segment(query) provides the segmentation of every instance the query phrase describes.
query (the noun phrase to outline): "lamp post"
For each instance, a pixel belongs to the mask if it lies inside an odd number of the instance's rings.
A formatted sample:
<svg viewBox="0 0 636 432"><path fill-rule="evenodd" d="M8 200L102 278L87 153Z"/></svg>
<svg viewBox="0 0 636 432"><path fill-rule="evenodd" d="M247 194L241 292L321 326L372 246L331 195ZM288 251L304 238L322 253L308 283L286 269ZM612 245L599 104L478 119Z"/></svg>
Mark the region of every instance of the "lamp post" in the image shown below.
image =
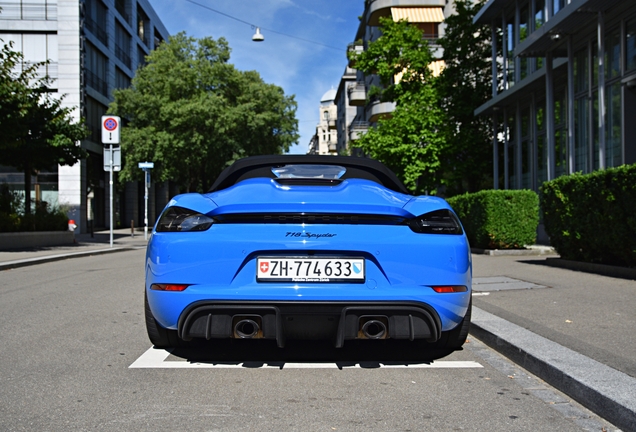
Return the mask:
<svg viewBox="0 0 636 432"><path fill-rule="evenodd" d="M145 191L144 198L145 202L144 221L144 239L147 240L148 238L148 193L150 181L150 169L154 168L154 162L141 162L137 164L139 168L143 169L144 173L145 183Z"/></svg>

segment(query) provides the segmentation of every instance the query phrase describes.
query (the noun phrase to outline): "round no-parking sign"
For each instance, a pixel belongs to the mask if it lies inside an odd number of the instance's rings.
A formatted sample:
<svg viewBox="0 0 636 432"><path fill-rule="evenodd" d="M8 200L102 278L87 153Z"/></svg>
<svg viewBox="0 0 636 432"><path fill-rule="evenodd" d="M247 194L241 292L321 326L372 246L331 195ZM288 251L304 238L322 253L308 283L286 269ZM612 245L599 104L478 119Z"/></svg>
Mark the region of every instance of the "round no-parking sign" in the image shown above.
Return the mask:
<svg viewBox="0 0 636 432"><path fill-rule="evenodd" d="M102 142L105 143L116 144L120 142L120 118L116 116L102 116Z"/></svg>

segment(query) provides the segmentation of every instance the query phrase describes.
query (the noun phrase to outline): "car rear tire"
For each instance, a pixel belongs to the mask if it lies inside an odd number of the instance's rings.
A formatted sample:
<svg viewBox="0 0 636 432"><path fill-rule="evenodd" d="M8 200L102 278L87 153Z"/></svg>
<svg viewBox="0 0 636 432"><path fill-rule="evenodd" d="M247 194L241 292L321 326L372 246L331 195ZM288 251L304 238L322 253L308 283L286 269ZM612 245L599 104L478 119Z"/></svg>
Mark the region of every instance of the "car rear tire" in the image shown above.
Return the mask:
<svg viewBox="0 0 636 432"><path fill-rule="evenodd" d="M148 336L153 345L158 348L170 348L184 345L183 342L177 335L177 331L166 329L159 324L157 322L153 315L148 302L147 295L144 295L145 305L145 317Z"/></svg>
<svg viewBox="0 0 636 432"><path fill-rule="evenodd" d="M466 314L461 323L452 330L446 332L442 332L441 338L436 343L437 347L446 349L455 350L460 349L465 342L468 335L470 326L472 309L472 299L471 297Z"/></svg>

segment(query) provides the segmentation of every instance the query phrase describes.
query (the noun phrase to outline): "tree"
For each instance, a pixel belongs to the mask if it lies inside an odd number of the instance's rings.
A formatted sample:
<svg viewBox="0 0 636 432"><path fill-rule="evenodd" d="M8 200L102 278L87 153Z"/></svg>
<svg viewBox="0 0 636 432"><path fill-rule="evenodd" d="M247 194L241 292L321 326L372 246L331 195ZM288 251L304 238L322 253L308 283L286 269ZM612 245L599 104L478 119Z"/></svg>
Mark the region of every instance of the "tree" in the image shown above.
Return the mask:
<svg viewBox="0 0 636 432"><path fill-rule="evenodd" d="M4 131L0 140L0 150L2 150L2 163L16 168L24 172L25 182L25 214L31 214L31 176L44 169L55 169L56 165L72 165L85 155L78 142L87 136L87 129L80 123L74 123L71 114L73 109L62 106L63 97L55 98L50 91L51 78L47 77L38 77L38 70L44 63L36 63L29 65L20 72L16 72L24 64L22 55L11 50L13 44L3 45L0 55L0 127Z"/></svg>
<svg viewBox="0 0 636 432"><path fill-rule="evenodd" d="M439 184L440 153L443 148L444 140L439 131L445 120L439 105L437 93L429 65L433 59L427 41L423 39L423 34L421 30L405 21L395 22L389 18L379 20L382 27L382 36L370 43L364 52L351 54L356 68L367 74L376 74L380 79L382 87L374 86L369 92L369 100L392 101L397 103L391 117L378 120L376 128L370 130L361 138L353 143L353 147L359 148L366 154L385 163L399 176L410 190L417 193L426 192L434 193Z"/></svg>
<svg viewBox="0 0 636 432"><path fill-rule="evenodd" d="M125 119L121 137L124 161L119 180L126 181L141 179L141 172L137 168L138 161L155 161L154 177L160 181L173 180L185 191L206 191L221 171L235 159L245 156L284 153L298 139L295 101L293 96L286 96L280 87L265 83L256 71L242 72L229 63L230 49L225 39L207 37L197 40L180 32L163 43L147 57L147 64L138 70L130 88L114 91L115 98L108 111Z"/></svg>
<svg viewBox="0 0 636 432"><path fill-rule="evenodd" d="M473 18L483 5L483 0L474 3L470 0L455 0L456 13L445 19L446 28L444 37L439 40L444 52L445 67L437 81L442 106L448 119L443 129L446 145L441 161L448 196L492 187L492 122L486 117L477 117L473 114L475 109L488 101L491 96L491 54L490 31L488 25L473 25Z"/></svg>

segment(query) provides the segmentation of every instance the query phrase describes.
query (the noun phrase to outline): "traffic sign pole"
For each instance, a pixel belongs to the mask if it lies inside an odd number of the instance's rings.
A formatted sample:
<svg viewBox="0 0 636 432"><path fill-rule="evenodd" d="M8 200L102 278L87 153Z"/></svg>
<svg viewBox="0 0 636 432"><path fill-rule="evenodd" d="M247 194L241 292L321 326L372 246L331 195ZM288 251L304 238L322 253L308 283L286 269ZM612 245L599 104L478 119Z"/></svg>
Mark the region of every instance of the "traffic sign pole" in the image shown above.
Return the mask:
<svg viewBox="0 0 636 432"><path fill-rule="evenodd" d="M109 153L110 162L109 167L109 172L110 180L109 178L110 212L110 247L113 248L114 226L114 199L113 186L114 157L113 144L119 144L120 140L120 118L116 116L102 116L102 142L109 145L110 152Z"/></svg>
<svg viewBox="0 0 636 432"><path fill-rule="evenodd" d="M113 232L114 214L113 207L114 203L113 194L113 167L114 163L113 152L113 145L111 142L110 147L110 166L109 170L110 176L109 186L110 200L110 247L113 248L113 236L114 230Z"/></svg>
<svg viewBox="0 0 636 432"><path fill-rule="evenodd" d="M148 194L149 180L148 182L149 172L146 170L144 170L145 186L145 202L144 223L144 239L147 240L148 238Z"/></svg>

